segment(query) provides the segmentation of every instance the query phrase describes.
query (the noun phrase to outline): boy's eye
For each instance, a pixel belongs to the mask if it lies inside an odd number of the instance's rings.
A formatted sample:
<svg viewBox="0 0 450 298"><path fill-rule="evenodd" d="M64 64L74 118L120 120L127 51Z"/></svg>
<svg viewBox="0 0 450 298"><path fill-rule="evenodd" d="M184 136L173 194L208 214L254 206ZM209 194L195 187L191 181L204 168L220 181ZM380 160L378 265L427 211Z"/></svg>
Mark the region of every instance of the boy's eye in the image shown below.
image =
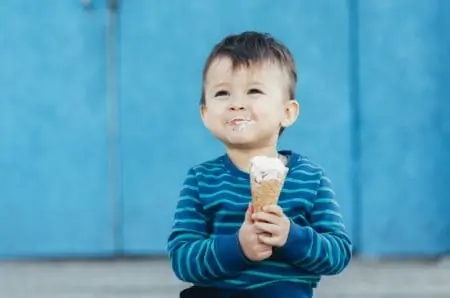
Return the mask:
<svg viewBox="0 0 450 298"><path fill-rule="evenodd" d="M229 96L231 94L227 91L223 90L216 92L215 97L225 96Z"/></svg>
<svg viewBox="0 0 450 298"><path fill-rule="evenodd" d="M249 94L260 94L264 93L262 91L258 89L253 88L249 90L248 93Z"/></svg>

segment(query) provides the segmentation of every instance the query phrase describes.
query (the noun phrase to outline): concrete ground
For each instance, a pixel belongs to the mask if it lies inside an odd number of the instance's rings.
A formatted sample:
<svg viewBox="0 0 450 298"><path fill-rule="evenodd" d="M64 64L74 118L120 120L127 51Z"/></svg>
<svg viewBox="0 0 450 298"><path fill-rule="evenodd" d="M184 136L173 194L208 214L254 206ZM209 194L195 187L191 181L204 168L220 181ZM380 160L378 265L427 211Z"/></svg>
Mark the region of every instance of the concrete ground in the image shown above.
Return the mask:
<svg viewBox="0 0 450 298"><path fill-rule="evenodd" d="M184 287L172 274L167 262L163 260L146 260L92 261L14 262L6 262L0 263L0 298L158 298L178 297L179 290ZM314 297L324 298L450 298L450 259L437 262L364 262L355 260L347 270L340 276L324 278Z"/></svg>

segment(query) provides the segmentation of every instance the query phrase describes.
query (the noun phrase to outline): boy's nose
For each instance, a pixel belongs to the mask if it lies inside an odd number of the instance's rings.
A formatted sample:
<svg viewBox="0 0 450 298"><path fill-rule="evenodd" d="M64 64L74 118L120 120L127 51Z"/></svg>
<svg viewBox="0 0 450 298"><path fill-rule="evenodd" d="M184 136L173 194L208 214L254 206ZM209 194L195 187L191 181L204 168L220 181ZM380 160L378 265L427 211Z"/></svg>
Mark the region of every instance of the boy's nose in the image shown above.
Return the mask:
<svg viewBox="0 0 450 298"><path fill-rule="evenodd" d="M246 107L243 103L242 100L236 99L234 99L230 104L229 109L233 111L244 110L246 109Z"/></svg>
<svg viewBox="0 0 450 298"><path fill-rule="evenodd" d="M245 106L241 105L231 105L230 108L230 110L235 111L244 110L246 109Z"/></svg>

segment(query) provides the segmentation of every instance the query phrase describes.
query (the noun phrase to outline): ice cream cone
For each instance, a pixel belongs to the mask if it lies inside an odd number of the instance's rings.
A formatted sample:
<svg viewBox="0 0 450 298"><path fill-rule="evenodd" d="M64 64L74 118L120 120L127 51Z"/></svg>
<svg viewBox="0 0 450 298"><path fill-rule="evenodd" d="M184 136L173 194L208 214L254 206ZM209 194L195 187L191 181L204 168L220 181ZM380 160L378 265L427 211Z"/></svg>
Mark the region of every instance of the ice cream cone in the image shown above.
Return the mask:
<svg viewBox="0 0 450 298"><path fill-rule="evenodd" d="M259 156L252 159L250 172L251 182L251 188L253 211L256 212L261 212L264 206L274 204L278 204L278 200L284 183L285 176L287 172L287 169L281 161L277 158L272 158Z"/></svg>

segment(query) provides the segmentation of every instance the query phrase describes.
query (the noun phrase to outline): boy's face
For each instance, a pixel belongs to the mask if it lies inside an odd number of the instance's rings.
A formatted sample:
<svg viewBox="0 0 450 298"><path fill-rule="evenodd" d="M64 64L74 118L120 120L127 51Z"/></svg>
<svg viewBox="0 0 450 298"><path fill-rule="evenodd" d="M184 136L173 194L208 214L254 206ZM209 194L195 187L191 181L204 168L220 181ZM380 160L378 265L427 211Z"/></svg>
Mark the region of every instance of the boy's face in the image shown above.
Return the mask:
<svg viewBox="0 0 450 298"><path fill-rule="evenodd" d="M290 126L296 119L298 115L298 103L288 97L288 76L278 64L268 62L256 64L249 67L241 67L233 69L231 59L224 57L214 59L206 74L204 86L205 103L200 110L204 124L213 134L228 146L250 149L259 146L271 146L277 143L280 128Z"/></svg>

